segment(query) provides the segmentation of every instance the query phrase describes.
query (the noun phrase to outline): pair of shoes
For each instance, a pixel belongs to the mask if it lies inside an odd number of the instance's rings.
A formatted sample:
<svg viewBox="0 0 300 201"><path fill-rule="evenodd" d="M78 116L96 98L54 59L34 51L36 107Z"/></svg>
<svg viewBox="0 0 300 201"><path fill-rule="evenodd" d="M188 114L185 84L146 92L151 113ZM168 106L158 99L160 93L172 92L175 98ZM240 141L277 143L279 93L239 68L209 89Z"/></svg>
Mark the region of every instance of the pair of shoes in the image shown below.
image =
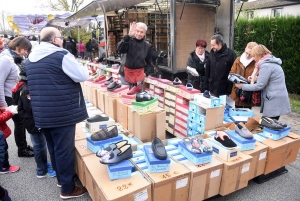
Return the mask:
<svg viewBox="0 0 300 201"><path fill-rule="evenodd" d="M18 151L18 157L34 157L34 152L29 150L28 149L28 148L24 149L22 151Z"/></svg>
<svg viewBox="0 0 300 201"><path fill-rule="evenodd" d="M187 71L192 74L198 77L199 77L199 75L196 69L189 66L187 66Z"/></svg>
<svg viewBox="0 0 300 201"><path fill-rule="evenodd" d="M101 75L101 76L94 79L94 82L98 82L103 80L107 78L106 77L105 75Z"/></svg>
<svg viewBox="0 0 300 201"><path fill-rule="evenodd" d="M109 119L109 117L104 117L100 115L96 115L92 117L87 119L87 122L92 123L104 121L108 121Z"/></svg>
<svg viewBox="0 0 300 201"><path fill-rule="evenodd" d="M218 142L224 147L228 149L231 149L237 147L237 145L233 142L231 138L228 134L227 132L223 131L217 131L215 137L214 135L214 139Z"/></svg>
<svg viewBox="0 0 300 201"><path fill-rule="evenodd" d="M4 197L1 198L1 201L11 201L11 199L9 195L7 190L4 190Z"/></svg>
<svg viewBox="0 0 300 201"><path fill-rule="evenodd" d="M29 145L27 145L27 150L34 152L33 151L33 147Z"/></svg>
<svg viewBox="0 0 300 201"><path fill-rule="evenodd" d="M119 142L111 144L107 147L102 150L99 150L96 154L97 157L100 157L100 163L104 164L111 165L117 164L125 160L131 159L133 155L132 152L131 146L130 143L129 145L127 140L124 140Z"/></svg>
<svg viewBox="0 0 300 201"><path fill-rule="evenodd" d="M253 134L245 127L239 123L237 124L236 125L235 129L236 133L237 133L242 137L247 139L251 139L253 138Z"/></svg>
<svg viewBox="0 0 300 201"><path fill-rule="evenodd" d="M155 137L152 142L152 147L153 153L156 158L161 160L165 160L167 157L167 153L165 147L163 143L159 138Z"/></svg>
<svg viewBox="0 0 300 201"><path fill-rule="evenodd" d="M182 83L182 81L177 77L176 77L173 82L173 85L181 85Z"/></svg>
<svg viewBox="0 0 300 201"><path fill-rule="evenodd" d="M138 84L140 85L134 86L127 92L127 95L133 95L142 91L142 83Z"/></svg>
<svg viewBox="0 0 300 201"><path fill-rule="evenodd" d="M273 130L280 130L287 126L288 125L280 123L275 123L278 122L279 121L274 122L276 121L273 121L275 120L268 117L262 117L259 123L261 126L266 127Z"/></svg>
<svg viewBox="0 0 300 201"><path fill-rule="evenodd" d="M243 83L241 84L246 84L248 83L247 79L242 76L238 74L233 73L229 73L228 78L229 81L236 84Z"/></svg>
<svg viewBox="0 0 300 201"><path fill-rule="evenodd" d="M2 168L4 167L0 168L0 174L12 173L16 172L20 170L20 167L18 166L12 166L11 164L11 166L7 168Z"/></svg>
<svg viewBox="0 0 300 201"><path fill-rule="evenodd" d="M209 98L211 97L209 91L207 90L205 90L203 94L204 97Z"/></svg>
<svg viewBox="0 0 300 201"><path fill-rule="evenodd" d="M111 138L118 136L118 131L117 126L113 125L114 126L105 127L107 128L102 128L101 130L97 131L91 135L91 140L95 141L99 141Z"/></svg>
<svg viewBox="0 0 300 201"><path fill-rule="evenodd" d="M63 199L67 199L79 197L83 196L87 191L85 187L79 187L75 185L74 189L73 189L72 193L68 194L64 193L61 193L60 197Z"/></svg>
<svg viewBox="0 0 300 201"><path fill-rule="evenodd" d="M121 88L121 84L119 84L119 83L115 81L115 82L110 83L107 87L108 92L109 91L112 91L118 88Z"/></svg>
<svg viewBox="0 0 300 201"><path fill-rule="evenodd" d="M193 90L193 85L191 83L187 83L186 85L186 89L189 90Z"/></svg>
<svg viewBox="0 0 300 201"><path fill-rule="evenodd" d="M195 138L189 139L191 138L184 138L183 141L187 149L192 152L196 154L200 154L203 153L203 149L200 145L198 140Z"/></svg>
<svg viewBox="0 0 300 201"><path fill-rule="evenodd" d="M145 91L143 92L137 93L136 96L136 100L137 102L141 102L153 100L153 97L150 95Z"/></svg>
<svg viewBox="0 0 300 201"><path fill-rule="evenodd" d="M203 150L203 152L212 152L213 151L211 146L201 137L200 138L199 136L198 141L200 145Z"/></svg>
<svg viewBox="0 0 300 201"><path fill-rule="evenodd" d="M105 85L108 85L112 83L113 81L113 77L108 78L105 82Z"/></svg>
<svg viewBox="0 0 300 201"><path fill-rule="evenodd" d="M42 178L49 178L56 177L56 172L53 170L48 170L48 172L44 175L37 175L37 178L41 179Z"/></svg>

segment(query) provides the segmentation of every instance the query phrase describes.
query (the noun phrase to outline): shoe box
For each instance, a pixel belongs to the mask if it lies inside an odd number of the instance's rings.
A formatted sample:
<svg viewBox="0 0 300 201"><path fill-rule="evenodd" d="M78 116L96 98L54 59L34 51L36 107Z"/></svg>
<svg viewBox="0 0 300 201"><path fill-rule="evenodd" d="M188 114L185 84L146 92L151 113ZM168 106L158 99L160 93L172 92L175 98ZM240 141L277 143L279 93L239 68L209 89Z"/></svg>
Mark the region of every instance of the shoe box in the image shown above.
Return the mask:
<svg viewBox="0 0 300 201"><path fill-rule="evenodd" d="M87 148L87 143L86 139L83 139L75 141L75 166L74 168L75 172L78 176L83 186L87 185L86 184L85 175L85 170L83 161L83 157L94 154L94 153ZM77 128L76 129L77 131Z"/></svg>
<svg viewBox="0 0 300 201"><path fill-rule="evenodd" d="M128 111L129 105L123 103L121 99L117 99L116 106L116 118L117 122L118 122L126 129L128 129Z"/></svg>
<svg viewBox="0 0 300 201"><path fill-rule="evenodd" d="M122 85L121 87L116 89L112 91L107 91L108 96L112 97L113 98L117 98L122 96L123 95L127 94L129 87L128 85Z"/></svg>
<svg viewBox="0 0 300 201"><path fill-rule="evenodd" d="M266 137L273 140L277 140L281 139L285 137L290 133L291 127L289 126L286 127L280 130L273 130L265 127L263 128L263 132L260 134L263 135L265 137Z"/></svg>
<svg viewBox="0 0 300 201"><path fill-rule="evenodd" d="M118 136L114 137L99 141L93 141L90 136L86 138L87 144L88 149L92 151L94 153L95 153L100 150L103 149L113 143L116 143L123 140L123 138L119 133Z"/></svg>
<svg viewBox="0 0 300 201"><path fill-rule="evenodd" d="M223 105L216 108L210 108L197 103L198 102L192 101L190 101L189 104L189 112L193 112L189 114L192 115L190 114L194 113L196 117L196 124L200 124L199 125L204 123L204 126L205 130L208 130L217 128L222 126L223 125L224 109L225 109ZM200 117L202 117L205 116L205 119Z"/></svg>
<svg viewBox="0 0 300 201"><path fill-rule="evenodd" d="M179 89L177 94L187 99L194 99L194 97L195 95L200 93L200 91L196 89L193 88L192 90L188 90L186 87L187 86L181 86Z"/></svg>
<svg viewBox="0 0 300 201"><path fill-rule="evenodd" d="M259 135L261 134L255 134L254 137L263 144L267 146L268 147L267 152L267 156L266 163L264 171L264 174L267 174L295 161L296 160L300 145L300 136L296 134L290 132L288 136L276 141L271 139L265 138L266 137Z"/></svg>
<svg viewBox="0 0 300 201"><path fill-rule="evenodd" d="M105 99L104 92L101 92L98 88L97 90L97 107L103 112L105 112Z"/></svg>
<svg viewBox="0 0 300 201"><path fill-rule="evenodd" d="M94 155L85 156L83 159L85 166L86 183L86 187L93 201L109 201L132 200L137 200L152 201L152 197L151 182L144 175L139 172L137 168L134 168L130 178L126 178L115 180L111 180L108 173L107 167L99 162L99 158Z"/></svg>
<svg viewBox="0 0 300 201"><path fill-rule="evenodd" d="M115 120L109 117L109 120L107 121L103 121L91 123L87 121L85 121L85 125L87 129L90 133L90 135L95 132L101 129L102 128L103 128L114 125L115 124Z"/></svg>
<svg viewBox="0 0 300 201"><path fill-rule="evenodd" d="M196 154L187 149L183 141L179 141L181 142L178 142L178 148L179 152L195 165L199 165L203 164L210 163L212 159L212 152L204 152L201 154Z"/></svg>
<svg viewBox="0 0 300 201"><path fill-rule="evenodd" d="M164 110L160 108L156 108L155 110L147 112L147 113L140 114L132 110L132 106L128 106L128 131L133 134L134 134L135 137L144 142L147 142L152 141L153 138L156 137L160 138L161 140L165 139L165 128L166 114L165 110Z"/></svg>
<svg viewBox="0 0 300 201"><path fill-rule="evenodd" d="M263 174L264 172L265 167L267 158L267 151L268 147L265 145L259 142L256 142L253 150L243 151L244 154L252 156L253 158L251 163L250 166L249 180L253 179L254 178Z"/></svg>
<svg viewBox="0 0 300 201"><path fill-rule="evenodd" d="M243 188L247 187L249 179L250 173L250 169L252 160L252 156L241 153L240 153L238 158L237 158L233 161L228 162L218 158L217 159L224 164L219 193L220 195L224 196Z"/></svg>
<svg viewBox="0 0 300 201"><path fill-rule="evenodd" d="M181 163L191 171L191 180L189 194L189 201L197 201L206 199L214 196L219 194L219 192L221 181L223 169L223 163L213 157L210 163L208 163L200 165L196 165L191 162L187 160Z"/></svg>
<svg viewBox="0 0 300 201"><path fill-rule="evenodd" d="M229 116L244 116L253 118L254 114L254 113L251 109L245 108L241 108L233 109L229 108Z"/></svg>
<svg viewBox="0 0 300 201"><path fill-rule="evenodd" d="M158 83L161 88L166 89L170 83L171 85L172 83L172 81L165 79L158 79Z"/></svg>
<svg viewBox="0 0 300 201"><path fill-rule="evenodd" d="M111 181L114 180L122 179L126 178L130 178L132 175L132 171L134 166L133 165L129 160L126 160L114 165L106 165L107 170L109 177Z"/></svg>
<svg viewBox="0 0 300 201"><path fill-rule="evenodd" d="M115 120L117 115L116 114L117 110L116 105L117 99L113 97L110 97L106 92L104 95L104 99L105 103L104 104L104 109L105 107L104 113L111 118Z"/></svg>
<svg viewBox="0 0 300 201"><path fill-rule="evenodd" d="M158 106L158 98L155 97L153 100L141 102L133 101L132 104L132 110L137 112L138 113L142 114L148 112L155 110Z"/></svg>
<svg viewBox="0 0 300 201"><path fill-rule="evenodd" d="M170 165L171 161L168 155L165 160L163 160L157 159L154 155L151 145L145 145L143 148L145 161L148 167L148 169L151 173L158 172L169 172L170 168Z"/></svg>
<svg viewBox="0 0 300 201"><path fill-rule="evenodd" d="M204 106L205 107L209 108L213 108L220 107L221 106L221 102L220 98L212 96L209 98L204 97L202 93L200 94L198 94L194 95L194 101L199 104Z"/></svg>
<svg viewBox="0 0 300 201"><path fill-rule="evenodd" d="M92 95L89 97L92 99L88 100L94 105L97 107L98 102L97 99L98 97L97 92L97 88L96 88L93 86L91 86L91 91Z"/></svg>
<svg viewBox="0 0 300 201"><path fill-rule="evenodd" d="M203 137L210 146L212 147L213 151L213 155L222 160L227 161L234 161L238 159L239 157L240 152L240 148L238 147L230 149L228 149L223 146L212 137L206 134L202 134L201 137Z"/></svg>
<svg viewBox="0 0 300 201"><path fill-rule="evenodd" d="M231 138L237 145L240 149L242 151L253 150L255 147L256 140L255 138L251 139L247 139L242 137L237 133L236 132L235 130L227 130L226 132L228 133Z"/></svg>
<svg viewBox="0 0 300 201"><path fill-rule="evenodd" d="M103 115L103 112L97 108L93 106L94 107L87 107L87 111L89 118L94 116L97 115Z"/></svg>

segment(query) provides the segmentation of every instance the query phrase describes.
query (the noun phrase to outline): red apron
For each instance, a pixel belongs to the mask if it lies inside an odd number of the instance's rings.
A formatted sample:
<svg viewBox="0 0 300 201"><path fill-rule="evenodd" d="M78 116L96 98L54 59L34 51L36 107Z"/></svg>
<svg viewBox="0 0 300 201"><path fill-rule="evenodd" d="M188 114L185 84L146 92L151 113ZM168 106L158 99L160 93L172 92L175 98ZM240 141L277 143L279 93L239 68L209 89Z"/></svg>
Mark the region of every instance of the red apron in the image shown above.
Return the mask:
<svg viewBox="0 0 300 201"><path fill-rule="evenodd" d="M137 84L135 83L141 82L143 81L145 76L144 73L144 68L135 69L131 69L125 66L124 67L124 75L125 73L124 77L125 81L132 84Z"/></svg>

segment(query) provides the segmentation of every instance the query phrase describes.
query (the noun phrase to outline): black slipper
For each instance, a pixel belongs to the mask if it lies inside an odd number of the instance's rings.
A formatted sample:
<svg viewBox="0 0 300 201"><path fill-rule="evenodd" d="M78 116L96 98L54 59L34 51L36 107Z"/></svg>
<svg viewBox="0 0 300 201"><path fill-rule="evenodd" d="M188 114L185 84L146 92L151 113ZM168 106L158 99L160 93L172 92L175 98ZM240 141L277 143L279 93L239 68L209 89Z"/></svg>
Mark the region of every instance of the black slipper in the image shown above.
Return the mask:
<svg viewBox="0 0 300 201"><path fill-rule="evenodd" d="M167 155L164 144L163 143L159 138L155 137L152 142L152 149L155 157L161 160L165 160L167 157Z"/></svg>
<svg viewBox="0 0 300 201"><path fill-rule="evenodd" d="M236 142L233 142L229 135L224 131L219 131L219 135L217 131L217 135L215 135L214 139L226 148L229 149L231 149L238 146L234 143Z"/></svg>
<svg viewBox="0 0 300 201"><path fill-rule="evenodd" d="M109 119L109 117L104 117L100 115L96 115L92 117L87 119L88 122L92 123L104 121L108 121Z"/></svg>

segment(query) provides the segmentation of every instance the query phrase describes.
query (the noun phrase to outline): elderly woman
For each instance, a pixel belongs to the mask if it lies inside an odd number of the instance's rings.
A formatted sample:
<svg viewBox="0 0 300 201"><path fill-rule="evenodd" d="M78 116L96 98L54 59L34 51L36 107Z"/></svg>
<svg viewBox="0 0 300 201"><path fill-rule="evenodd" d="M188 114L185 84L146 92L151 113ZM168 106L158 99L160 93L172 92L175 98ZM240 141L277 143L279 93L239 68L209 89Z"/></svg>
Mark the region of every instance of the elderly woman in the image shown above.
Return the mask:
<svg viewBox="0 0 300 201"><path fill-rule="evenodd" d="M29 40L24 37L17 37L8 43L8 48L1 52L0 57L0 109L4 109L8 106L17 104L12 100L12 90L14 87L16 85L20 68L24 68L24 58L31 50L32 46ZM28 146L27 145L25 128L24 127L21 120L18 115L14 115L12 119L13 119L14 123L14 133L15 139L18 149L18 157L32 157L34 156L33 152L32 147Z"/></svg>
<svg viewBox="0 0 300 201"><path fill-rule="evenodd" d="M255 66L255 62L252 57L251 55L251 51L253 47L257 45L257 43L255 42L249 42L246 47L245 50L245 52L235 60L231 69L230 73L233 73L238 74L242 76L247 79L253 73ZM251 103L247 103L240 99L236 93L237 92L237 88L234 86L233 85L232 91L229 97L235 101L235 107L238 108L247 108L252 109L250 108L254 105Z"/></svg>
<svg viewBox="0 0 300 201"><path fill-rule="evenodd" d="M126 60L124 66L124 80L130 84L130 89L127 95L132 95L141 91L142 89L142 84L144 77L149 75L151 73L152 65L151 46L144 40L147 29L147 24L140 22L132 22L130 26L129 34L124 36L123 40L118 43L117 47L117 51L122 54L126 54Z"/></svg>
<svg viewBox="0 0 300 201"><path fill-rule="evenodd" d="M205 69L207 61L209 54L205 49L207 45L207 42L204 40L198 40L197 39L195 47L196 46L195 50L191 52L188 58L187 62L187 66L196 69L197 73L198 71L199 76L197 76L191 72L189 71L187 71L188 77L188 82L192 84L194 88L201 90L199 91L204 91L204 87L203 85L205 73Z"/></svg>
<svg viewBox="0 0 300 201"><path fill-rule="evenodd" d="M285 82L285 76L282 67L280 66L282 63L281 59L274 57L268 49L263 45L258 44L252 48L251 54L256 64L254 72L258 71L258 76L252 74L247 80L252 81L252 84L235 84L235 86L242 89L246 91L262 91L261 96L261 113L263 113L263 116L278 120L280 116L291 112L290 104L287 90ZM254 80L257 83L253 83Z"/></svg>

